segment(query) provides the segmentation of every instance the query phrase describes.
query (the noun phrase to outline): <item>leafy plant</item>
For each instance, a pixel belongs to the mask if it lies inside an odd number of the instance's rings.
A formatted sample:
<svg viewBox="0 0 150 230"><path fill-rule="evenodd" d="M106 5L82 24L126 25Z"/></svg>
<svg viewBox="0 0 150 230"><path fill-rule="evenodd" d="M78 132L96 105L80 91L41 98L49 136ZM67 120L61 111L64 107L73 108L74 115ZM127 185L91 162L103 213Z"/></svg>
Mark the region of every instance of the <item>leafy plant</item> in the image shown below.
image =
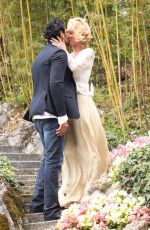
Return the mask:
<svg viewBox="0 0 150 230"><path fill-rule="evenodd" d="M12 168L9 162L7 157L5 156L0 156L0 179L4 179L8 182L15 187L18 187L19 185L19 183L16 178L15 175L13 167Z"/></svg>
<svg viewBox="0 0 150 230"><path fill-rule="evenodd" d="M108 147L110 151L115 148L120 144L124 144L124 139L122 133L122 131L118 129L118 132L112 131L107 130L106 133L106 135L108 143Z"/></svg>
<svg viewBox="0 0 150 230"><path fill-rule="evenodd" d="M124 161L122 161L120 165L116 169L116 171L114 168L113 176L113 180L121 185L121 188L126 190L129 193L131 193L137 196L141 196L145 197L146 203L149 207L150 205L150 144L146 145L146 146L139 149L138 148L133 150Z"/></svg>

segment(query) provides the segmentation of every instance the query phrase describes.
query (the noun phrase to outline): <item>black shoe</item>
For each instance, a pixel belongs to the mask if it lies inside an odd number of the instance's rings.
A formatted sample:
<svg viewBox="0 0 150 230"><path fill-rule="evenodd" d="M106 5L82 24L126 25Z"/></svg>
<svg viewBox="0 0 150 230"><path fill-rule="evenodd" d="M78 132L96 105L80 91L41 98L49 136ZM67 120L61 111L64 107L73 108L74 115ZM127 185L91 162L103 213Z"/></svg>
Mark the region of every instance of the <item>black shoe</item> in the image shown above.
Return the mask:
<svg viewBox="0 0 150 230"><path fill-rule="evenodd" d="M66 209L68 209L64 206L62 207L60 207L61 212L62 211Z"/></svg>
<svg viewBox="0 0 150 230"><path fill-rule="evenodd" d="M55 217L51 216L53 217L44 217L44 221L48 221L59 220L60 218L60 216L53 216Z"/></svg>

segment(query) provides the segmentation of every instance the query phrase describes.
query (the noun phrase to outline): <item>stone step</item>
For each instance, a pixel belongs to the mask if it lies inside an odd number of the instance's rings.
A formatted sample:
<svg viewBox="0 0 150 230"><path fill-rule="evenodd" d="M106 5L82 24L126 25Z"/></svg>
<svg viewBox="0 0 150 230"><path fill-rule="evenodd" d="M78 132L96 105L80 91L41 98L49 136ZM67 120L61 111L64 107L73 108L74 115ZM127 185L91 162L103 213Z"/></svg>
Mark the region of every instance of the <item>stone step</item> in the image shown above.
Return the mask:
<svg viewBox="0 0 150 230"><path fill-rule="evenodd" d="M29 168L34 168L32 169L37 168L40 166L40 161L11 161L11 165L15 168L19 169L22 168L26 168L24 169Z"/></svg>
<svg viewBox="0 0 150 230"><path fill-rule="evenodd" d="M0 145L0 152L4 152L9 153L13 152L16 153L21 153L23 151L23 147L21 146L14 146L4 145Z"/></svg>
<svg viewBox="0 0 150 230"><path fill-rule="evenodd" d="M20 176L25 175L23 176L27 175L36 176L38 171L38 168L18 168L20 169L15 169L15 172L17 176L19 175Z"/></svg>
<svg viewBox="0 0 150 230"><path fill-rule="evenodd" d="M40 154L36 154L20 153L0 153L0 155L4 155L5 156L11 161L39 161L41 160L41 156Z"/></svg>
<svg viewBox="0 0 150 230"><path fill-rule="evenodd" d="M30 202L28 202L24 203L25 214L26 212L27 214L30 213Z"/></svg>
<svg viewBox="0 0 150 230"><path fill-rule="evenodd" d="M21 194L22 199L25 205L30 203L32 199L33 194L31 193L29 194Z"/></svg>
<svg viewBox="0 0 150 230"><path fill-rule="evenodd" d="M43 222L44 221L44 217L42 212L40 213L26 214L26 218L27 218L29 223Z"/></svg>
<svg viewBox="0 0 150 230"><path fill-rule="evenodd" d="M31 186L31 187L35 185L35 179L33 180L20 180L19 178L19 182L20 182L22 187L27 186Z"/></svg>
<svg viewBox="0 0 150 230"><path fill-rule="evenodd" d="M21 194L25 194L23 195L28 194L33 194L34 188L34 186L22 186L19 188L19 192L20 190Z"/></svg>
<svg viewBox="0 0 150 230"><path fill-rule="evenodd" d="M36 175L17 175L17 179L20 181L35 181L36 177Z"/></svg>
<svg viewBox="0 0 150 230"><path fill-rule="evenodd" d="M33 223L25 224L24 226L24 230L54 230L56 229L57 221L44 221L46 222L41 222Z"/></svg>

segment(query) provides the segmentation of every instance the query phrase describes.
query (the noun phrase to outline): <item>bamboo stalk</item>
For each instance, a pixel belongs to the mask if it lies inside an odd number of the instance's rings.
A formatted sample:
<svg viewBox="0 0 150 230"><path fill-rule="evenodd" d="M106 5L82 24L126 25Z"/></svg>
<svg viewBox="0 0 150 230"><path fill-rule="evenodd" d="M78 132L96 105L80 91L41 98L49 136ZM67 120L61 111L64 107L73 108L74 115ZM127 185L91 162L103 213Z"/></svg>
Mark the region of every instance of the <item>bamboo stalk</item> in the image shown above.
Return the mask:
<svg viewBox="0 0 150 230"><path fill-rule="evenodd" d="M32 57L32 62L34 59L34 54L32 44L33 40L32 42L32 29L31 22L30 11L29 4L28 0L26 0L27 9L28 15L29 28L30 36L31 49ZM47 1L46 0L46 2L47 2Z"/></svg>
<svg viewBox="0 0 150 230"><path fill-rule="evenodd" d="M119 85L120 101L120 108L121 116L123 116L123 112L122 101L122 87L121 80L121 76L120 67L121 69L120 64L120 51L119 36L119 32L118 23L119 25L118 16L118 10L117 1L115 0L115 2L116 8L115 6L116 12L116 30L117 46L117 55L118 67L118 71ZM124 126L123 127L124 129Z"/></svg>
<svg viewBox="0 0 150 230"><path fill-rule="evenodd" d="M27 42L26 31L24 21L23 11L22 0L20 0L20 5L21 17L22 31L23 41L24 47L24 51L26 63L26 67L28 64L28 60L27 62L28 56L27 48L28 48Z"/></svg>
<svg viewBox="0 0 150 230"><path fill-rule="evenodd" d="M48 23L49 18L48 15L48 4L47 0L46 0L45 4L46 2L46 22Z"/></svg>
<svg viewBox="0 0 150 230"><path fill-rule="evenodd" d="M5 28L4 30L5 25L4 20L2 14L0 17L0 24L2 25L1 28L2 43L3 45L4 51L3 53L1 49L1 53L3 64L5 71L7 81L8 85L8 89L11 95L12 92L9 73L10 70L9 65L10 65L9 61L9 57L7 53L7 48L5 40ZM1 10L3 9L2 0L0 3L0 8Z"/></svg>
<svg viewBox="0 0 150 230"><path fill-rule="evenodd" d="M139 92L137 79L136 68L135 53L135 43L134 39L135 41L134 34L134 10L132 13L132 66L133 74L134 86L137 99L138 103L138 123L141 129L141 110L140 103ZM137 8L137 5L136 6Z"/></svg>
<svg viewBox="0 0 150 230"><path fill-rule="evenodd" d="M28 70L29 67L30 69L30 66L28 66L28 61L29 57L28 52L28 48L27 39L25 26L24 22L23 9L22 4L22 0L20 0L20 4L21 16L22 30L23 40L24 46L24 50L26 65L26 69L27 67L28 72L30 72L30 70ZM28 76L27 75L27 79L26 79L28 83L28 88L29 96L31 99L32 93L32 82L30 77Z"/></svg>
<svg viewBox="0 0 150 230"><path fill-rule="evenodd" d="M118 101L117 105L118 109L117 109L119 113L118 114L120 119L120 123L123 129L124 129L124 124L128 130L128 127L123 111L121 115L120 110L121 99L119 93L118 87L117 85L116 76L114 68L114 64L113 63L111 51L110 44L108 37L107 27L106 25L103 9L101 0L99 1L100 3L101 11L103 20L104 28L105 36L107 44L109 56L110 64L111 69L113 78L114 86L115 94L117 102Z"/></svg>
<svg viewBox="0 0 150 230"><path fill-rule="evenodd" d="M73 16L74 18L75 16L75 12L73 0L70 0L71 9Z"/></svg>
<svg viewBox="0 0 150 230"><path fill-rule="evenodd" d="M106 49L104 52L104 49L102 45L102 41L100 40L98 31L96 30L94 26L92 27L95 32L97 38L95 39L98 39L98 43L100 43L100 48L101 46L100 52L100 56L101 54L102 59L105 63L104 62L104 66L106 73L106 77L107 77L109 93L111 94L111 98L113 102L115 108L118 114L120 121L122 127L124 127L124 123L125 124L127 128L128 126L126 120L125 122L125 118L124 113L122 117L120 111L120 99L118 93L118 88L116 80L116 77L114 69L114 64L113 64L111 51L109 43L108 34L106 29L106 25L104 17L104 15L101 2L99 0L99 2L101 6L101 11L104 28L105 37L107 46L108 53L109 55L107 61L107 54ZM89 16L90 19L90 16L86 5L85 0L83 0L83 2L86 12ZM113 80L112 78L111 76L113 76ZM108 61L109 59L109 63L108 62ZM108 63L109 65L108 67ZM104 58L105 56L105 59ZM124 119L124 122L123 121Z"/></svg>
<svg viewBox="0 0 150 230"><path fill-rule="evenodd" d="M5 99L7 99L7 92L6 94L7 91L5 85L5 81L3 80L2 73L2 68L0 68L0 79L2 84L2 88L4 93ZM0 51L1 57L3 55L1 47L0 46ZM3 58L2 59L3 61Z"/></svg>
<svg viewBox="0 0 150 230"><path fill-rule="evenodd" d="M146 47L146 49L149 59L150 57L150 52L148 42L147 35L145 27L145 21L143 16L143 12L141 16L142 16L142 22L144 31L144 35Z"/></svg>
<svg viewBox="0 0 150 230"><path fill-rule="evenodd" d="M142 69L142 58L141 49L140 38L139 23L138 5L138 4L137 0L136 1L136 17L137 33L138 47L139 67L139 71L140 75L139 76L140 84L142 99L144 107L144 111L145 123L147 127L147 122L146 107L145 99L144 90L143 72ZM142 128L142 118L140 115L140 125ZM139 100L141 101L140 98ZM140 105L141 107L141 104Z"/></svg>

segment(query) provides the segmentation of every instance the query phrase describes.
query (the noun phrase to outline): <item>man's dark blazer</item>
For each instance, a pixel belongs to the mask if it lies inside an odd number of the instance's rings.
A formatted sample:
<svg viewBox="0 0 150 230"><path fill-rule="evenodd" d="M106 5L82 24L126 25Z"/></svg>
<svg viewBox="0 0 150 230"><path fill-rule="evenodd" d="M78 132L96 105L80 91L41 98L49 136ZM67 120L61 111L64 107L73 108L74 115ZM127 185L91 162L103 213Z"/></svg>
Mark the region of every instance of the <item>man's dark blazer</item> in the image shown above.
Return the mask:
<svg viewBox="0 0 150 230"><path fill-rule="evenodd" d="M35 115L42 115L45 111L58 117L66 115L70 118L74 118L75 119L79 118L79 114L77 102L76 92L76 88L75 83L73 79L72 73L68 67L67 62L67 55L65 51L54 46L49 43L39 54L36 58L32 66L32 74L33 84L34 90L32 100L29 109L24 117L25 120L32 121L32 117Z"/></svg>

